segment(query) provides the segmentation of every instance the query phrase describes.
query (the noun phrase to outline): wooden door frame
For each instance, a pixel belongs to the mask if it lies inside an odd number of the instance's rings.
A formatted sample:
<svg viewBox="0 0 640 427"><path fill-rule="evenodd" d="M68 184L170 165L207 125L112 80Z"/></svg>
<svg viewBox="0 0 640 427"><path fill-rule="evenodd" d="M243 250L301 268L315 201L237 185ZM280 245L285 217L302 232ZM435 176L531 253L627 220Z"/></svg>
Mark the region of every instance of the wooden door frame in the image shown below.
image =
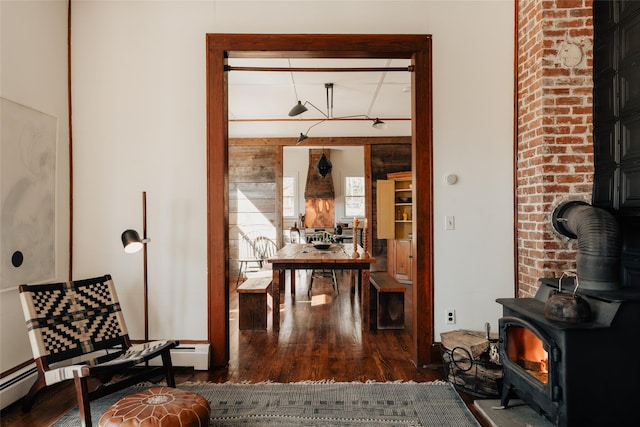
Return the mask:
<svg viewBox="0 0 640 427"><path fill-rule="evenodd" d="M225 366L229 359L229 262L228 231L229 217L228 170L228 93L226 65L228 58L359 58L412 59L412 139L413 218L419 219L413 222L413 252L416 256L413 268L413 298L412 357L418 367L434 361L433 312L433 227L432 178L433 172L432 153L433 137L432 114L432 56L430 35L300 34L206 34L207 172L208 339L212 347L210 365L214 367Z"/></svg>

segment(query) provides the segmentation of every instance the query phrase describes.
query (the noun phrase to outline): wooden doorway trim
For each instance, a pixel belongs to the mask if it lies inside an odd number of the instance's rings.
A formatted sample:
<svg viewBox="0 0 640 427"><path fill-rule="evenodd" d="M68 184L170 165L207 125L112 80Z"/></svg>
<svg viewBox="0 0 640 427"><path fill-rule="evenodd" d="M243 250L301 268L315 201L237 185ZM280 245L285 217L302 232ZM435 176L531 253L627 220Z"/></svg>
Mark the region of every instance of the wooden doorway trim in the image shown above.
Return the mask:
<svg viewBox="0 0 640 427"><path fill-rule="evenodd" d="M431 362L433 341L433 272L432 143L432 64L431 35L276 34L206 34L207 66L206 70L207 88L207 167L208 339L212 346L211 366L225 366L229 359L229 326L228 199L228 90L225 66L229 57L259 58L403 58L412 60L412 130L413 216L413 247L414 258L413 269L413 357L417 367Z"/></svg>

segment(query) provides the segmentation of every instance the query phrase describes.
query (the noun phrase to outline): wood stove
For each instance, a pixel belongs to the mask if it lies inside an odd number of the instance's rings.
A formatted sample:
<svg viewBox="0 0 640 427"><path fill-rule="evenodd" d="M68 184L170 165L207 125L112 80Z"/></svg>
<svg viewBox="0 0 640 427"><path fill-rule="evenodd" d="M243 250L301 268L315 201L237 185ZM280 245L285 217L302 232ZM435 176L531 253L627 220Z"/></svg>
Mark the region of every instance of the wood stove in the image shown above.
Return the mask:
<svg viewBox="0 0 640 427"><path fill-rule="evenodd" d="M588 320L580 322L565 322L548 319L544 314L544 304L558 289L558 279L541 279L541 285L534 298L501 298L496 301L503 305L503 317L499 320L500 354L504 375L501 405L507 408L510 398L516 395L557 426L640 426L640 412L637 407L636 393L640 382L640 361L637 342L640 323L640 291L627 288L611 291L583 290L578 293L589 304L591 315ZM572 279L562 279L563 287L573 290Z"/></svg>

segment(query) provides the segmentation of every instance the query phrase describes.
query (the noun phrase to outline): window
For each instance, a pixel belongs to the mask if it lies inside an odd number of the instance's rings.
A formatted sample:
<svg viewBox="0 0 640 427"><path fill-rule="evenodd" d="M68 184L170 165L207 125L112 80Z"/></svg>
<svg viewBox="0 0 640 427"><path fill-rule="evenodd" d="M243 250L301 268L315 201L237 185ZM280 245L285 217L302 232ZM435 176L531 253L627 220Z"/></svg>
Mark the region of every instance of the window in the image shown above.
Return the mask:
<svg viewBox="0 0 640 427"><path fill-rule="evenodd" d="M361 217L365 215L365 189L364 191L365 184L364 177L345 177L345 217Z"/></svg>
<svg viewBox="0 0 640 427"><path fill-rule="evenodd" d="M296 180L294 176L283 176L283 193L282 197L283 203L283 217L297 217L296 210Z"/></svg>

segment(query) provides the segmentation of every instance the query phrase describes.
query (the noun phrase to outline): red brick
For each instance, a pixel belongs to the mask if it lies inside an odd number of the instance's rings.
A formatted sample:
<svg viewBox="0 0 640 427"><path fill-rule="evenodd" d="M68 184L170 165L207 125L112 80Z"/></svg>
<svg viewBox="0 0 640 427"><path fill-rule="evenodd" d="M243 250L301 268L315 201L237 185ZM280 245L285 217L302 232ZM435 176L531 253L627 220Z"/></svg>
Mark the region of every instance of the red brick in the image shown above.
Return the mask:
<svg viewBox="0 0 640 427"><path fill-rule="evenodd" d="M588 28L575 28L570 30L569 35L572 39L588 37L592 39L593 37L593 31L592 29L593 25L593 21L591 19L584 21L584 25L590 27Z"/></svg>
<svg viewBox="0 0 640 427"><path fill-rule="evenodd" d="M581 175L572 174L570 175L561 175L557 176L557 181L560 183L583 183L585 179L585 177Z"/></svg>
<svg viewBox="0 0 640 427"><path fill-rule="evenodd" d="M556 143L563 144L581 144L584 142L582 137L578 136L558 136L556 139Z"/></svg>
<svg viewBox="0 0 640 427"><path fill-rule="evenodd" d="M556 0L555 2L555 6L559 9L566 9L583 8L585 5L583 0Z"/></svg>
<svg viewBox="0 0 640 427"><path fill-rule="evenodd" d="M556 25L557 28L580 28L584 25L584 21L577 19L573 19L575 20L571 20L559 21Z"/></svg>
<svg viewBox="0 0 640 427"><path fill-rule="evenodd" d="M572 17L578 17L590 19L592 18L592 10L589 8L576 8L568 11L569 16Z"/></svg>
<svg viewBox="0 0 640 427"><path fill-rule="evenodd" d="M555 101L557 105L564 105L577 106L584 105L585 98L583 97L570 96L568 97L557 97L556 96Z"/></svg>

